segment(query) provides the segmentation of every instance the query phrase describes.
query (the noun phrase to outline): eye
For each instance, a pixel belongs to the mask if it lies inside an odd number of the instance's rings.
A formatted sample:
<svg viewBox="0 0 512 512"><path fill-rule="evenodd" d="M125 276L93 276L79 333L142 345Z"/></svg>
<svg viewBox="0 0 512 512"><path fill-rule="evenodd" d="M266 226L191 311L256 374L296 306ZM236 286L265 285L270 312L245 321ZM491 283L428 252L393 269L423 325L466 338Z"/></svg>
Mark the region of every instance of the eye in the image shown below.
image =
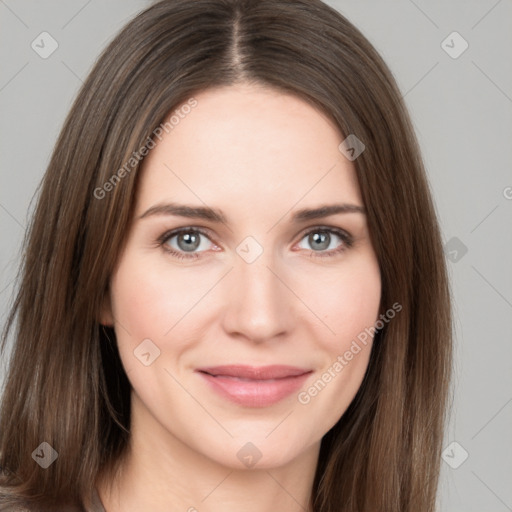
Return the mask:
<svg viewBox="0 0 512 512"><path fill-rule="evenodd" d="M304 239L306 243L312 250L311 257L327 257L336 255L346 250L352 246L353 240L349 234L343 230L336 228L320 227L316 227L308 231L301 240L299 247L308 250L308 247L300 245Z"/></svg>
<svg viewBox="0 0 512 512"><path fill-rule="evenodd" d="M198 253L206 251L212 248L213 244L206 233L196 228L186 228L164 233L159 239L159 243L165 251L178 258L195 258L200 257Z"/></svg>
<svg viewBox="0 0 512 512"><path fill-rule="evenodd" d="M188 227L166 232L158 238L158 244L168 253L172 256L179 259L195 259L200 257L202 252L210 250L219 250L218 246L213 243L206 232L198 228ZM351 247L353 243L353 239L350 234L338 228L326 227L315 227L304 234L299 244L299 248L311 251L310 257L325 257L334 256ZM311 248L302 246L304 240Z"/></svg>

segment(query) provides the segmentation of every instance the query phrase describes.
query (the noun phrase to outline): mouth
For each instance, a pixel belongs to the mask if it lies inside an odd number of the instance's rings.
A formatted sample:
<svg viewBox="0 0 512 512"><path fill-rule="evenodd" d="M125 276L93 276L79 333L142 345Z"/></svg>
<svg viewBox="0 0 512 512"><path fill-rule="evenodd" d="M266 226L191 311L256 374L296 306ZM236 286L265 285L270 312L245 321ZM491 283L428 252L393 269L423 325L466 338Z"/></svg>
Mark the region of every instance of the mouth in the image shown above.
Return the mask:
<svg viewBox="0 0 512 512"><path fill-rule="evenodd" d="M258 367L242 365L226 365L213 367L201 368L195 370L210 386L210 388L223 398L242 406L249 407L266 407L274 404L282 400L300 388L311 373L311 369L282 365L277 365Z"/></svg>

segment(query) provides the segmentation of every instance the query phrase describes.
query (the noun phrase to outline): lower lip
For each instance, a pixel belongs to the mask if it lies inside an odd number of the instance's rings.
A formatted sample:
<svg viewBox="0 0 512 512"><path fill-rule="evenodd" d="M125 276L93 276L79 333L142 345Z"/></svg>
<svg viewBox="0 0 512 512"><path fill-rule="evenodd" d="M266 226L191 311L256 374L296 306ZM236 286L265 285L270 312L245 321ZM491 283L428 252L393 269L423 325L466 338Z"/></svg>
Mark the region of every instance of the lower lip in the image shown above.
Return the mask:
<svg viewBox="0 0 512 512"><path fill-rule="evenodd" d="M272 380L244 380L233 377L219 376L213 376L202 372L198 372L218 394L240 405L248 407L264 407L269 406L278 402L300 389L305 381L309 376L311 372L305 374Z"/></svg>

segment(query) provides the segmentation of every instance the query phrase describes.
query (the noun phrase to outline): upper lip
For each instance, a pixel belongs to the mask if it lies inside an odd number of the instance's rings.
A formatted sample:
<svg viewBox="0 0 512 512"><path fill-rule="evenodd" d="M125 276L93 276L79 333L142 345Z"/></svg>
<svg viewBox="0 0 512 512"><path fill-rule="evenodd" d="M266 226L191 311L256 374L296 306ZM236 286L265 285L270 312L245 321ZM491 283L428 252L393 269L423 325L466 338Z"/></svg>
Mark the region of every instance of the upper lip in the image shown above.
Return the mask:
<svg viewBox="0 0 512 512"><path fill-rule="evenodd" d="M259 380L275 379L298 376L311 372L311 370L302 368L285 365L256 366L242 365L223 365L219 366L199 368L195 371L206 373L213 376L224 376Z"/></svg>

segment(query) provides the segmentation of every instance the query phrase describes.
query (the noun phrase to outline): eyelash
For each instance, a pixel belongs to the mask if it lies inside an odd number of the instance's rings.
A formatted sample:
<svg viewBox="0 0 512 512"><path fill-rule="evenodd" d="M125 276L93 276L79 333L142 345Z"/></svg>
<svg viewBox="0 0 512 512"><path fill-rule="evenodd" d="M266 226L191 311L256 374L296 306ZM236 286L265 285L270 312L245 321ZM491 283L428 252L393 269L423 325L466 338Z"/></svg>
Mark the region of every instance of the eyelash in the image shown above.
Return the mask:
<svg viewBox="0 0 512 512"><path fill-rule="evenodd" d="M345 231L338 228L320 226L316 226L303 234L300 241L312 233L320 232L323 233L333 233L339 237L343 242L339 248L328 251L311 251L310 257L332 257L337 255L352 247L354 238ZM167 253L176 258L181 260L186 259L197 259L203 251L195 253L191 253L179 252L169 248L166 244L172 238L183 233L199 233L210 239L209 234L200 228L192 227L185 227L163 233L157 240L158 245Z"/></svg>

